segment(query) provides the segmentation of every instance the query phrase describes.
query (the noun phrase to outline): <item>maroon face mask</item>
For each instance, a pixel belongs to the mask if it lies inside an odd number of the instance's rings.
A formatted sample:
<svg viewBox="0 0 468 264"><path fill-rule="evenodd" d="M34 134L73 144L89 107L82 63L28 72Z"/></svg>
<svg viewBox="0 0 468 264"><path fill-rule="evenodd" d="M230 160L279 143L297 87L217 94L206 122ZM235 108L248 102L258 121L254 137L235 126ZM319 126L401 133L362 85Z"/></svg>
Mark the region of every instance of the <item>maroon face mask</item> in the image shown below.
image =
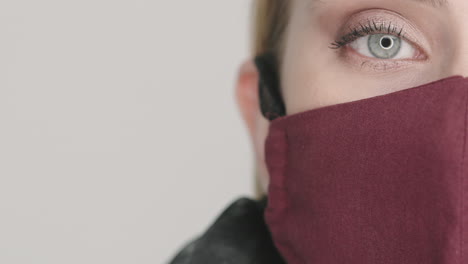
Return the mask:
<svg viewBox="0 0 468 264"><path fill-rule="evenodd" d="M285 108L278 103L279 94L271 75L277 74L267 67L272 65L263 57L259 57L256 62L261 74L260 91L264 115L271 120L268 136L265 143L265 159L270 177L267 208L265 212L265 219L277 248L288 264L404 264L468 264L468 159L465 155L466 149L468 93L468 79L457 75L422 85L379 96L319 108L287 116L280 110Z"/></svg>

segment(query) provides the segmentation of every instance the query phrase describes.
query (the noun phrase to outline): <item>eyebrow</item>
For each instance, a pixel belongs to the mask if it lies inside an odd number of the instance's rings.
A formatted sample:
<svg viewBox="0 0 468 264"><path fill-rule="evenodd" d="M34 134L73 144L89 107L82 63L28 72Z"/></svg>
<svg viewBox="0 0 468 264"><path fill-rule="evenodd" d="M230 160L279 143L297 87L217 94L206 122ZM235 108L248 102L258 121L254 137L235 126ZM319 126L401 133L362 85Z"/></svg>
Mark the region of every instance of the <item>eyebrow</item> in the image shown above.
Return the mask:
<svg viewBox="0 0 468 264"><path fill-rule="evenodd" d="M449 5L447 0L412 0L414 1L424 3L432 6L437 8Z"/></svg>
<svg viewBox="0 0 468 264"><path fill-rule="evenodd" d="M412 1L418 2L429 5L435 8L438 8L448 6L448 0L409 0ZM308 2L311 4L316 3L325 3L328 1L326 0L312 0Z"/></svg>

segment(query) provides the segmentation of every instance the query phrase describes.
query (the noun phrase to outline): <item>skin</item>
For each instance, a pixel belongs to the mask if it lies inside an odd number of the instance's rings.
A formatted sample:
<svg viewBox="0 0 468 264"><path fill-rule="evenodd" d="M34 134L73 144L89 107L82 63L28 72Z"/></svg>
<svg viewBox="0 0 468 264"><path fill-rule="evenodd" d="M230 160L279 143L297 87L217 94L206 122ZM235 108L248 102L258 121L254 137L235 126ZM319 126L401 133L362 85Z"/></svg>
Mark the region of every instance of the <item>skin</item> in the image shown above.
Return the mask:
<svg viewBox="0 0 468 264"><path fill-rule="evenodd" d="M285 39L284 64L280 71L282 92L288 115L318 108L324 106L353 101L385 94L417 86L454 75L468 76L468 0L446 0L446 5L433 6L421 0L292 0L291 17ZM403 34L416 52L403 59L387 59L365 56L349 45L338 49L331 49L330 44L367 19L397 26L397 33L403 27ZM264 144L268 131L269 122L260 113L258 101L258 74L251 57L242 63L239 69L235 93L238 106L249 132L262 189L266 194L269 177L264 160Z"/></svg>

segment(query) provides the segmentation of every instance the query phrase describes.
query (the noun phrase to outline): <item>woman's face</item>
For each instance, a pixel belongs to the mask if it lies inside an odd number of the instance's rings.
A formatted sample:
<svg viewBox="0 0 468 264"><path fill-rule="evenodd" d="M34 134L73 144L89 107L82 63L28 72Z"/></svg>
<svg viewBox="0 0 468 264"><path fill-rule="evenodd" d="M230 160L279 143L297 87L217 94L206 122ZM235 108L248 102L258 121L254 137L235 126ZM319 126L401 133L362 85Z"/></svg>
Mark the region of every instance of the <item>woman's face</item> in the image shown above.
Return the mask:
<svg viewBox="0 0 468 264"><path fill-rule="evenodd" d="M281 72L281 87L288 115L325 106L377 96L416 86L453 75L468 75L468 6L468 1L463 0L300 0L291 0L291 16L285 38L285 50ZM238 98L244 118L250 130L254 145L260 176L265 189L268 179L264 159L264 143L268 130L268 122L261 116L256 104L257 80L251 62L247 62L242 66L237 90Z"/></svg>
<svg viewBox="0 0 468 264"><path fill-rule="evenodd" d="M468 1L463 0L323 0L293 0L292 5L292 16L286 38L286 48L284 58L284 66L281 73L284 98L288 114L295 113L324 106L376 96L412 87L455 74L468 75Z"/></svg>

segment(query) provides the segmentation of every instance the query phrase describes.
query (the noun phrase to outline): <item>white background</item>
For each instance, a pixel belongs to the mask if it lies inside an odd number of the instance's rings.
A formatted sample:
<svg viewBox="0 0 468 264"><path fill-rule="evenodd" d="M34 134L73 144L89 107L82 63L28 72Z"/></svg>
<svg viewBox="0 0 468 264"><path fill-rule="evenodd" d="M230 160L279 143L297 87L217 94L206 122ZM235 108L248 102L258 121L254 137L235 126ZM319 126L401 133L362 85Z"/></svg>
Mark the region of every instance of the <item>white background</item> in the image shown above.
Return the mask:
<svg viewBox="0 0 468 264"><path fill-rule="evenodd" d="M101 0L66 1L62 0L0 0L0 263L10 264L21 263L67 264L74 263L166 263L187 240L202 232L228 204L239 196L253 196L253 162L249 139L235 102L234 89L238 66L248 56L250 0L223 1Z"/></svg>

